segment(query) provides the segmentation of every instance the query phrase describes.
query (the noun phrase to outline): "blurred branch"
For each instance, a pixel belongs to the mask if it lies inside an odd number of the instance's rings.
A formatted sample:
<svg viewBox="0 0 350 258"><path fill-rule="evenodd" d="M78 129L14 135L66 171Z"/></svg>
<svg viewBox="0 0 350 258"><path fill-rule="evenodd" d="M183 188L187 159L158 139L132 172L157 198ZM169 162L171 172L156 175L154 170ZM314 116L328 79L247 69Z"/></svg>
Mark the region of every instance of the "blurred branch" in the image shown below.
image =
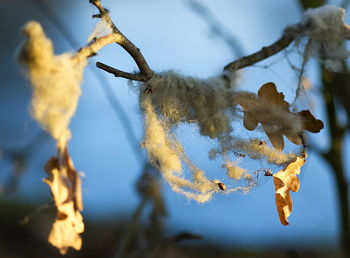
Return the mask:
<svg viewBox="0 0 350 258"><path fill-rule="evenodd" d="M28 143L21 147L14 150L5 148L0 148L2 150L1 155L2 159L6 159L12 161L13 165L12 164L12 169L6 183L5 183L2 191L6 194L11 193L16 191L19 181L19 180L23 173L26 169L28 164L28 160L37 152L39 147L42 143L48 139L48 136L44 130L40 130Z"/></svg>
<svg viewBox="0 0 350 258"><path fill-rule="evenodd" d="M147 162L146 162L144 166L143 172L137 182L136 187L141 200L140 203L135 211L130 225L125 235L122 239L118 247L115 257L118 258L125 257L131 250L135 252L137 251L141 251L143 255L142 257L147 257L142 249L148 248L148 251L152 253L157 250L157 248L163 241L163 228L164 230L163 220L167 215L166 205L163 199L161 185L159 178L160 174L154 166ZM149 215L150 225L149 231L145 239L140 239L142 234L143 227L140 226L141 217L147 206L151 206L151 211ZM145 246L137 246L137 242L144 242Z"/></svg>
<svg viewBox="0 0 350 258"><path fill-rule="evenodd" d="M346 178L346 174L342 158L344 139L346 129L340 125L337 120L337 115L335 107L335 102L334 87L337 76L337 73L333 73L322 67L322 73L321 71L323 86L323 98L326 105L326 109L328 124L330 132L330 146L328 151L321 156L328 162L332 169L336 182L336 188L338 196L338 201L341 225L341 245L347 257L350 257L350 216L349 212L348 183Z"/></svg>
<svg viewBox="0 0 350 258"><path fill-rule="evenodd" d="M191 9L195 12L206 22L210 29L212 33L223 40L233 53L234 54L238 57L243 56L244 51L242 46L238 39L230 32L225 28L223 24L221 24L217 18L210 10L210 9L200 2L195 0L189 0L188 3Z"/></svg>
<svg viewBox="0 0 350 258"><path fill-rule="evenodd" d="M347 9L350 3L350 0L343 0L343 1L340 5L342 8Z"/></svg>
<svg viewBox="0 0 350 258"><path fill-rule="evenodd" d="M342 65L344 68L343 72L337 73L333 73L337 76L334 76L333 89L333 93L336 97L337 99L344 108L345 111L347 115L348 121L348 125L347 129L349 129L350 123L350 100L349 102L350 96L350 87L348 86L350 81L350 73L347 65L346 62L343 62Z"/></svg>
<svg viewBox="0 0 350 258"><path fill-rule="evenodd" d="M326 0L299 0L300 4L301 4L303 9L305 10L311 8L316 8L326 4Z"/></svg>
<svg viewBox="0 0 350 258"><path fill-rule="evenodd" d="M146 199L142 199L140 202L133 215L129 226L127 231L123 237L119 245L118 246L117 251L114 257L117 258L123 258L131 247L133 242L135 241L136 236L138 229L140 226L140 219L146 203Z"/></svg>
<svg viewBox="0 0 350 258"><path fill-rule="evenodd" d="M37 10L47 19L53 24L73 48L78 48L81 44L76 40L74 35L68 28L56 13L51 9L47 3L47 1L41 0L30 0L30 1Z"/></svg>
<svg viewBox="0 0 350 258"><path fill-rule="evenodd" d="M126 112L114 94L111 89L112 87L108 81L103 74L99 73L96 69L90 69L100 82L103 91L107 100L120 122L120 124L129 143L135 157L141 164L145 162L142 152L140 150L140 146L139 142L140 142L134 132L134 129Z"/></svg>
<svg viewBox="0 0 350 258"><path fill-rule="evenodd" d="M302 84L302 82L305 70L306 65L309 60L311 54L309 53L312 53L312 40L309 39L305 47L305 49L303 52L303 56L302 63L298 77L298 82L296 92L293 103L295 104L300 95L301 90L305 90Z"/></svg>
<svg viewBox="0 0 350 258"><path fill-rule="evenodd" d="M341 87L349 84L350 80L349 70L346 63L343 61L343 72L341 73L332 72L326 69L324 65L320 64L322 85L322 95L326 108L326 112L329 130L329 140L330 144L328 151L319 153L328 163L331 166L335 179L338 202L338 206L340 217L340 243L346 257L350 257L350 223L348 187L349 187L346 177L346 172L342 158L344 139L346 128L339 124L336 109L336 99L338 98L344 106L348 113L349 101L350 91L346 92L347 87ZM319 7L325 4L325 0L314 0L310 1L306 0L300 0L300 3L303 9ZM322 53L319 54L322 60ZM339 91L339 86L342 89ZM348 97L345 96L349 93ZM348 116L350 118L349 113Z"/></svg>

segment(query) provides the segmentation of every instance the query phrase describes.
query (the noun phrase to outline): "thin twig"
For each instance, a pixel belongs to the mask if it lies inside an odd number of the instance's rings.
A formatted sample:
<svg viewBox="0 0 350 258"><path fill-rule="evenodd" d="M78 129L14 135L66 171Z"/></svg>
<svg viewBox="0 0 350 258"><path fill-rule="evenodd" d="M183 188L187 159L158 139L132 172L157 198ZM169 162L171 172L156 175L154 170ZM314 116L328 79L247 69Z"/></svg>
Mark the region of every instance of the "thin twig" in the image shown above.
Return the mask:
<svg viewBox="0 0 350 258"><path fill-rule="evenodd" d="M240 57L244 55L243 47L238 39L221 24L217 18L202 2L194 0L189 0L188 3L191 8L207 23L211 31L225 42L236 57Z"/></svg>
<svg viewBox="0 0 350 258"><path fill-rule="evenodd" d="M125 135L132 150L136 160L138 160L139 164L143 164L145 161L144 157L140 149L140 141L135 134L133 126L126 111L124 109L120 102L117 98L112 90L112 87L108 81L103 74L99 72L95 69L91 69L96 77L100 82L103 91L108 102L116 115L117 119L119 119L120 124L123 129Z"/></svg>
<svg viewBox="0 0 350 258"><path fill-rule="evenodd" d="M342 0L344 1L340 4L340 8L341 7L345 9L347 9L350 3L350 1L348 0Z"/></svg>
<svg viewBox="0 0 350 258"><path fill-rule="evenodd" d="M130 246L135 237L135 235L139 226L141 218L142 213L146 204L147 204L147 200L146 199L142 199L139 204L134 213L132 217L131 222L128 229L118 247L116 253L114 257L117 258L125 257L127 250Z"/></svg>
<svg viewBox="0 0 350 258"><path fill-rule="evenodd" d="M263 48L259 51L255 53L241 58L230 63L224 67L224 70L232 72L254 64L267 58L275 54L288 47L304 29L305 25L301 23L296 24L286 28L281 38L269 46Z"/></svg>
<svg viewBox="0 0 350 258"><path fill-rule="evenodd" d="M137 73L130 73L122 71L112 67L100 62L96 62L96 66L101 69L107 72L112 74L116 77L120 77L132 80L137 81L145 82L149 80L149 78L143 74Z"/></svg>
<svg viewBox="0 0 350 258"><path fill-rule="evenodd" d="M21 147L15 150L8 149L4 148L0 148L0 150L3 150L2 157L0 158L4 159L11 160L13 163L11 171L3 190L7 194L12 193L16 191L20 178L23 174L27 168L28 162L37 152L42 143L48 139L48 136L44 130L40 130L28 143Z"/></svg>
<svg viewBox="0 0 350 258"><path fill-rule="evenodd" d="M309 60L312 51L311 49L313 45L313 41L310 39L309 39L305 47L303 57L301 68L298 77L298 81L295 98L294 97L293 105L295 105L300 95L301 92L301 90L306 97L305 87L304 89L302 82L304 76L306 65ZM307 99L310 109L312 109L312 106L308 98Z"/></svg>

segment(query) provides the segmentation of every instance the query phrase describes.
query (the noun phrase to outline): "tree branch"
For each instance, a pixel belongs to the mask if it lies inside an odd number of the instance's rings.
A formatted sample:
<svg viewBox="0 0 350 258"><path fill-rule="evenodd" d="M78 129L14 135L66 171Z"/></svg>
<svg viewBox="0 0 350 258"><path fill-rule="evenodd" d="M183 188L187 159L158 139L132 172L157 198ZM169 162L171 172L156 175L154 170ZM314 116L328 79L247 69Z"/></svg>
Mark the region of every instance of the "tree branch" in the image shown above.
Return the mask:
<svg viewBox="0 0 350 258"><path fill-rule="evenodd" d="M128 73L99 62L95 63L97 67L105 71L113 74L114 76L144 82L149 80L155 74L150 68L146 60L139 49L123 34L119 30L112 21L107 10L101 4L100 0L90 0L88 1L98 9L99 13L92 16L95 18L99 18L103 19L111 26L113 33L97 39L86 47L79 50L75 57L78 61L82 58L86 58L95 55L97 51L106 45L113 43L117 43L129 53L137 65L140 71L139 73ZM224 69L226 71L233 72L239 69L252 65L277 53L289 46L295 39L305 28L305 24L299 23L285 29L284 33L281 38L269 46L263 48L259 51L251 55L243 57L226 65Z"/></svg>
<svg viewBox="0 0 350 258"><path fill-rule="evenodd" d="M281 38L269 46L263 48L259 51L251 55L245 56L226 65L224 68L225 71L233 72L242 68L253 65L258 62L263 60L275 54L288 47L295 39L298 35L302 33L305 28L305 24L299 23L294 25L293 25L286 28Z"/></svg>
<svg viewBox="0 0 350 258"><path fill-rule="evenodd" d="M104 8L101 4L100 0L90 0L88 1L98 9L99 13L98 15L93 15L93 17L98 18L104 19L111 28L113 33L103 37L97 39L92 43L86 47L81 49L76 55L77 60L82 57L89 57L93 55L102 47L108 44L112 43L116 43L126 50L134 60L138 67L141 72L134 78L138 78L140 81L140 73L143 77L142 81L146 81L153 77L154 72L150 68L146 60L139 49L120 31L112 21L109 15L108 10ZM128 79L133 79L130 73L123 72L119 70L112 68L114 70L113 74L116 76L121 77ZM100 63L96 66L102 69L110 66ZM110 67L106 71L110 71Z"/></svg>

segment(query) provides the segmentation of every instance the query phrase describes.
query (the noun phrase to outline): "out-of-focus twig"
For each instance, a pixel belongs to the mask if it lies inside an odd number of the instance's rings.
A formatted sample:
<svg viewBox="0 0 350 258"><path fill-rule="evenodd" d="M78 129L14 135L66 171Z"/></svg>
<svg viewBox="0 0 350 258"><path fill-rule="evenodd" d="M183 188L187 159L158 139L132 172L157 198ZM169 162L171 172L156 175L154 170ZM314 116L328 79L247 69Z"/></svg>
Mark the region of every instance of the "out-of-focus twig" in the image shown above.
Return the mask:
<svg viewBox="0 0 350 258"><path fill-rule="evenodd" d="M350 3L350 0L343 0L343 1L340 5L342 8L347 9Z"/></svg>
<svg viewBox="0 0 350 258"><path fill-rule="evenodd" d="M19 180L23 173L26 169L28 164L28 160L37 152L42 143L48 139L48 136L45 131L41 130L26 144L16 149L0 148L2 151L1 159L9 160L13 163L12 168L6 183L4 185L3 189L3 193L8 194L16 191Z"/></svg>
<svg viewBox="0 0 350 258"><path fill-rule="evenodd" d="M142 234L143 229L140 225L140 221L146 207L151 207L151 211L149 215L150 223L149 231L144 241L149 252L154 252L163 240L163 219L167 216L167 212L162 194L161 185L159 178L160 174L150 163L145 163L143 172L138 181L136 187L141 200L139 205L135 211L130 225L126 233L119 244L115 257L117 258L126 257L131 247L137 243ZM137 250L140 251L141 247Z"/></svg>
<svg viewBox="0 0 350 258"><path fill-rule="evenodd" d="M293 103L295 104L300 95L300 94L302 90L304 94L305 93L305 89L302 84L302 81L304 74L307 62L309 61L312 46L313 43L312 40L308 40L308 41L306 44L305 49L303 55L302 63L298 77L298 82L297 86L296 93ZM310 108L312 108L311 104L310 106L309 104Z"/></svg>
<svg viewBox="0 0 350 258"><path fill-rule="evenodd" d="M244 53L243 48L241 44L237 38L230 32L226 29L224 25L220 23L217 17L212 13L210 9L205 6L204 4L199 1L193 0L189 0L188 3L191 9L199 15L207 24L214 35L223 40L233 53L236 57L241 57Z"/></svg>

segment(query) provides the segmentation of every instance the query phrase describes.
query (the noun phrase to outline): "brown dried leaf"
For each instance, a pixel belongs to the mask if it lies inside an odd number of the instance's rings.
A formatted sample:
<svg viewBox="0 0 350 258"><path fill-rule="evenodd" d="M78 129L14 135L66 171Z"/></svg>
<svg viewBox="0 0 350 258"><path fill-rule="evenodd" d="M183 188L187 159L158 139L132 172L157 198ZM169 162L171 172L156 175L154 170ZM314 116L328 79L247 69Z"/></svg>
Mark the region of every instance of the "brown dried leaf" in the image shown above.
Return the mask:
<svg viewBox="0 0 350 258"><path fill-rule="evenodd" d="M300 168L304 165L306 161L305 157L297 157L296 161L291 163L283 169L273 175L274 179L275 189L275 195L276 205L278 213L280 220L283 225L289 225L288 218L290 216L292 209L292 202L290 194L290 191L297 192L299 189L300 183L298 177L296 176L300 174Z"/></svg>
<svg viewBox="0 0 350 258"><path fill-rule="evenodd" d="M48 240L51 244L59 249L61 254L66 254L69 247L80 250L82 245L82 241L80 235L84 230L83 218L80 212L82 209L81 188L81 184L79 176L73 165L73 164L66 149L64 152L58 154L58 158L52 157L45 166L45 169L49 176L43 180L46 183L50 186L51 191L57 211L56 219L52 227Z"/></svg>
<svg viewBox="0 0 350 258"><path fill-rule="evenodd" d="M274 147L282 150L284 147L284 143L283 134L292 142L299 145L303 145L303 131L306 130L315 133L319 132L323 127L323 122L317 119L307 110L295 113L289 111L289 103L285 101L283 93L278 93L274 83L270 82L263 85L258 92L258 96L252 93L243 92L236 97L235 100L238 104L242 106L244 113L243 123L246 129L250 130L254 130L257 126L259 122L262 124L263 129Z"/></svg>

